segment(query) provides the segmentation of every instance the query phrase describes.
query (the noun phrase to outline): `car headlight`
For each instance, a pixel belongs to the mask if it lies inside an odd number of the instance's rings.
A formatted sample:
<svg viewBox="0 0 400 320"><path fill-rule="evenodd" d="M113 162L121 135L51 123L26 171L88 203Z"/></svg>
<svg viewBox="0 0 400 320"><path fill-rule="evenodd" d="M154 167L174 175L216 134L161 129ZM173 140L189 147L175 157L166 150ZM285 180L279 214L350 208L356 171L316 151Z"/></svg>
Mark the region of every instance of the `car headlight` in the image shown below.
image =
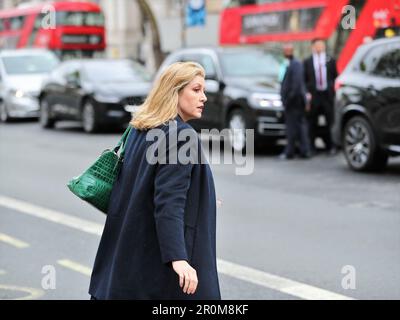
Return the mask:
<svg viewBox="0 0 400 320"><path fill-rule="evenodd" d="M110 96L103 94L95 94L94 98L95 98L96 101L106 103L116 103L120 102L120 99L116 97L112 96Z"/></svg>
<svg viewBox="0 0 400 320"><path fill-rule="evenodd" d="M280 95L279 94L267 93L254 93L249 97L249 101L253 106L263 108L279 108L283 106Z"/></svg>
<svg viewBox="0 0 400 320"><path fill-rule="evenodd" d="M12 89L9 91L11 96L18 98L21 98L25 96L26 94L23 90L17 89Z"/></svg>

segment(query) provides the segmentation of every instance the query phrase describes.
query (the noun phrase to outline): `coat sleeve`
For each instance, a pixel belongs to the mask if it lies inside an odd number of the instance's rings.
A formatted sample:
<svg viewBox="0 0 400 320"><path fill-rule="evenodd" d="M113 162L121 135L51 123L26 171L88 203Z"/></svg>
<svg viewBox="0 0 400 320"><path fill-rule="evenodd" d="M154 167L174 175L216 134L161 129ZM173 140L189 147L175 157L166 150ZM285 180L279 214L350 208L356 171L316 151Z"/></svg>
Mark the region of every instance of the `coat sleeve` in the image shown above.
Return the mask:
<svg viewBox="0 0 400 320"><path fill-rule="evenodd" d="M175 164L169 162L157 164L154 191L155 189L154 200L155 209L154 213L156 228L161 254L162 262L166 264L173 261L180 260L188 260L188 256L186 250L184 234L184 218L187 193L191 183L191 175L193 163L183 164L178 160ZM178 153L184 142L178 141L176 144ZM168 145L166 150L171 150L172 146ZM168 159L169 152L166 153Z"/></svg>
<svg viewBox="0 0 400 320"><path fill-rule="evenodd" d="M310 73L313 72L313 64L312 58L306 58L308 59L304 60L303 65L305 85L306 85L307 92L313 93L314 90L313 89L312 77Z"/></svg>
<svg viewBox="0 0 400 320"><path fill-rule="evenodd" d="M304 75L303 69L301 63L296 61L297 62L293 62L291 70L291 74L290 81L291 79L290 85L290 89L288 97L288 100L291 101L296 97L302 94L302 84L304 80L303 77L303 73Z"/></svg>
<svg viewBox="0 0 400 320"><path fill-rule="evenodd" d="M287 73L287 77L285 77L286 82L285 86L286 88L283 97L285 107L289 107L293 102L296 97L303 94L302 88L304 81L303 75L304 75L303 69L301 63L293 60L288 68Z"/></svg>

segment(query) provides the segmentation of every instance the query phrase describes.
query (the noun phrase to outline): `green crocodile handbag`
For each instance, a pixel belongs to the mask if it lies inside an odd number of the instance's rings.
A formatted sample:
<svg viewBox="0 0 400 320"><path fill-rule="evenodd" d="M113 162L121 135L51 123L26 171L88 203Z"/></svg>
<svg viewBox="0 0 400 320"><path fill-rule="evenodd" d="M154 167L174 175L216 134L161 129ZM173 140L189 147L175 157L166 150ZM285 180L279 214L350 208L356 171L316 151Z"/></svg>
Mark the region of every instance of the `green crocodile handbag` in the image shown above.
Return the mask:
<svg viewBox="0 0 400 320"><path fill-rule="evenodd" d="M125 150L125 143L131 131L131 125L128 126L117 145L113 150L108 149L104 151L96 161L85 171L80 175L71 179L67 185L71 192L83 200L89 203L104 213L107 214L108 207L112 189L123 161Z"/></svg>

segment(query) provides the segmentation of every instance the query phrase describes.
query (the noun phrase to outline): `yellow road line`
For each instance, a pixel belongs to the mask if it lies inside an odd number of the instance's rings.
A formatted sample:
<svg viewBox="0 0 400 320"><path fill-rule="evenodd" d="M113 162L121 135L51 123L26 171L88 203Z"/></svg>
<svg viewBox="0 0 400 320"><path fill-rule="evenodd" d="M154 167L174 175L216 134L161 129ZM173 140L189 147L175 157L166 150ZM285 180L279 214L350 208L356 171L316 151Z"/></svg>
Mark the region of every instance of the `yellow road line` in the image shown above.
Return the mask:
<svg viewBox="0 0 400 320"><path fill-rule="evenodd" d="M75 262L67 259L62 259L64 260L59 260L56 262L60 265L64 267L80 273L87 276L90 276L92 271L91 268L88 267Z"/></svg>
<svg viewBox="0 0 400 320"><path fill-rule="evenodd" d="M2 233L0 233L0 241L1 241L8 244L20 249L26 248L30 246L29 244L25 242Z"/></svg>
<svg viewBox="0 0 400 320"><path fill-rule="evenodd" d="M14 292L23 292L28 294L28 295L18 298L12 299L15 300L36 300L42 297L45 293L43 290L41 290L33 288L23 287L8 285L4 285L0 284L0 290L2 290ZM10 299L5 299L8 300Z"/></svg>

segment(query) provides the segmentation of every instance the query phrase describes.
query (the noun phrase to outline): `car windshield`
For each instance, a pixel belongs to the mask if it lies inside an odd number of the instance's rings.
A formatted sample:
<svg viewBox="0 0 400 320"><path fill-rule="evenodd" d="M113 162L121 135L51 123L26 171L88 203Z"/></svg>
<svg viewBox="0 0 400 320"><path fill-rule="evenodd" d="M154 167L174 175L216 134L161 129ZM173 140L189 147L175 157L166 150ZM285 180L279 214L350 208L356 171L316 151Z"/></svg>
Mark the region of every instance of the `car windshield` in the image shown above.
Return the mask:
<svg viewBox="0 0 400 320"><path fill-rule="evenodd" d="M221 62L223 71L226 76L235 77L267 77L278 78L281 70L284 59L279 55L269 52L259 51L250 51L228 52L221 53Z"/></svg>
<svg viewBox="0 0 400 320"><path fill-rule="evenodd" d="M99 83L110 82L118 82L147 81L151 81L151 75L144 67L139 64L132 61L110 61L106 62L105 61L101 62L92 62L88 63L85 67L86 74L89 80L93 82Z"/></svg>
<svg viewBox="0 0 400 320"><path fill-rule="evenodd" d="M54 69L54 67L58 64L58 60L55 56L50 54L37 55L30 55L26 55L10 56L6 56L2 58L6 73L10 75L29 74L34 74L47 73Z"/></svg>

